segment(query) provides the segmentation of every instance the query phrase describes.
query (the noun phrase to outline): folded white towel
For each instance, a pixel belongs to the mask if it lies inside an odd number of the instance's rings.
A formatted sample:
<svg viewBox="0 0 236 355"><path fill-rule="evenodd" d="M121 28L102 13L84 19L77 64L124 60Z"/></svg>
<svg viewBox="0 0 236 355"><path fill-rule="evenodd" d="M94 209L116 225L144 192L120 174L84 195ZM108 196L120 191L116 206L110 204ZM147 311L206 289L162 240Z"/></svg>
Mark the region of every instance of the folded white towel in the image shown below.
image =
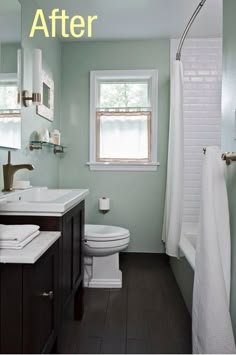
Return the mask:
<svg viewBox="0 0 236 355"><path fill-rule="evenodd" d="M39 230L39 226L37 225L4 225L0 224L0 241L15 241L20 242L32 235L32 233L33 233Z"/></svg>
<svg viewBox="0 0 236 355"><path fill-rule="evenodd" d="M0 249L22 249L36 237L40 234L40 232L39 230L33 233L25 239L24 240L20 242L14 241L0 241Z"/></svg>

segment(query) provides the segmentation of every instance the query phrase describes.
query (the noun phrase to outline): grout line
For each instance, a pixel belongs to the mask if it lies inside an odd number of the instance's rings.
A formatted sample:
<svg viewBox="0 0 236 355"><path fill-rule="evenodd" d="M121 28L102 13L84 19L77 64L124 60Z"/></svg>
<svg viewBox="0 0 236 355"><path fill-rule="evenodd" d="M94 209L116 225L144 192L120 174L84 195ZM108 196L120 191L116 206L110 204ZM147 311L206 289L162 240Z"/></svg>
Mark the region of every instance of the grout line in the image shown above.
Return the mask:
<svg viewBox="0 0 236 355"><path fill-rule="evenodd" d="M102 346L103 342L103 338L101 337L99 337L100 341L100 345L98 351L99 354L101 354Z"/></svg>
<svg viewBox="0 0 236 355"><path fill-rule="evenodd" d="M107 318L109 305L110 301L110 297L111 289L108 289L109 294L108 298L107 303L105 314L105 319L104 323L103 336L101 338L100 349L100 353L101 353L103 341L104 341L104 335L105 329Z"/></svg>

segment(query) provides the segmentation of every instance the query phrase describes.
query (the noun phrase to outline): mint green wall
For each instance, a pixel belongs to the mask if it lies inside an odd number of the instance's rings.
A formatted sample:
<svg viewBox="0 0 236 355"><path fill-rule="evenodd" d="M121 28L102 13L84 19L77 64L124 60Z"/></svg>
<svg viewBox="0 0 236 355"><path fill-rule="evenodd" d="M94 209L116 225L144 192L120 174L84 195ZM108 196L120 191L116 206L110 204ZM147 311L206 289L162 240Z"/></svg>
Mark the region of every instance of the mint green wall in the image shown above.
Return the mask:
<svg viewBox="0 0 236 355"><path fill-rule="evenodd" d="M236 9L236 0L224 0L223 15L224 22L223 23L223 115L222 138L222 151L232 151L236 152L236 144L235 137L236 139L235 120L236 98L236 23L235 19ZM232 273L231 306L231 312L234 330L236 337L236 256L236 178L236 167L234 162L230 167L227 168L228 191L230 215L232 244Z"/></svg>
<svg viewBox="0 0 236 355"><path fill-rule="evenodd" d="M68 152L60 165L60 187L89 188L90 194L86 203L86 223L112 224L129 228L131 233L131 241L129 251L156 252L163 252L163 247L161 241L161 236L165 190L169 110L169 68L170 56L168 40L142 40L140 41L115 41L72 43L63 44L62 76L63 80L62 95L62 133L63 139L68 148ZM111 69L159 69L159 109L158 158L161 164L158 172L91 172L86 165L89 158L89 71L94 70L107 70ZM98 212L98 199L102 196L108 196L111 200L111 211L104 216Z"/></svg>
<svg viewBox="0 0 236 355"><path fill-rule="evenodd" d="M30 152L28 148L30 136L33 131L37 131L44 127L51 129L54 127L60 128L60 112L61 90L61 45L59 41L55 39L48 39L46 40L39 35L34 39L29 39L29 34L32 23L37 7L34 0L20 0L22 7L22 46L24 50L24 89L32 90L32 48L41 48L43 53L43 66L52 76L55 82L55 118L53 124L36 114L35 107L25 108L22 109L22 149L18 151L13 151L12 158L13 163L31 163L36 167L34 172L23 171L16 174L16 179L30 179L33 185L42 186L56 187L58 183L58 173L59 157L55 157L54 154L43 151ZM0 164L5 163L7 158L7 151L0 148ZM3 185L2 176L2 169L0 165L1 172L0 177L0 190Z"/></svg>
<svg viewBox="0 0 236 355"><path fill-rule="evenodd" d="M16 73L17 71L17 51L21 46L21 44L19 43L3 43L5 44L1 44L0 55L0 73Z"/></svg>

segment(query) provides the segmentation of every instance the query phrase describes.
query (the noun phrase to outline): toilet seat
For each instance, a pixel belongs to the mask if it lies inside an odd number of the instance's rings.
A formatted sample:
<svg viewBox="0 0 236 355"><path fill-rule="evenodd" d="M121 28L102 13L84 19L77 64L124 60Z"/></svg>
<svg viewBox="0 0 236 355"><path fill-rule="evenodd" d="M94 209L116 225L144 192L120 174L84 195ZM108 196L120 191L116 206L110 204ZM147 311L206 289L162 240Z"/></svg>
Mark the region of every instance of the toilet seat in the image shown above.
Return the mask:
<svg viewBox="0 0 236 355"><path fill-rule="evenodd" d="M88 240L84 240L84 243L87 248L91 248L95 250L102 249L107 249L105 248L114 249L120 248L124 246L128 246L129 242L129 237L127 237L122 239L110 241L109 242L105 241L100 241L100 242Z"/></svg>
<svg viewBox="0 0 236 355"><path fill-rule="evenodd" d="M112 241L117 241L129 238L130 234L128 230L124 228L114 226L102 225L90 225L86 224L85 227L85 233L84 238L86 241L97 242L101 243L105 246L107 242Z"/></svg>

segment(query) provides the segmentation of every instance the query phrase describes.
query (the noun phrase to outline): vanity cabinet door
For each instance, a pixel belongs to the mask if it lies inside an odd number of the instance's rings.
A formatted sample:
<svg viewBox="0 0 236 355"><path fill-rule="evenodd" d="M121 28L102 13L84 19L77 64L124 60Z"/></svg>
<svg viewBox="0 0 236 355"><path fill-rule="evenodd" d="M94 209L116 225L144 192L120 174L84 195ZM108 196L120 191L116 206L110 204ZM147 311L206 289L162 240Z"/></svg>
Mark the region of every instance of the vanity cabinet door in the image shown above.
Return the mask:
<svg viewBox="0 0 236 355"><path fill-rule="evenodd" d="M77 206L67 213L63 218L63 259L62 263L63 267L63 305L65 305L71 295L75 292L78 287L78 285L82 283L83 270L82 253L82 241L84 229L84 203L82 202Z"/></svg>
<svg viewBox="0 0 236 355"><path fill-rule="evenodd" d="M56 244L48 250L33 267L24 265L23 276L23 346L23 353L46 353L50 351L56 338L58 310L58 243L54 243Z"/></svg>
<svg viewBox="0 0 236 355"><path fill-rule="evenodd" d="M0 264L0 353L7 354L22 353L22 319L23 315L22 302L22 289L23 279L22 266L15 264Z"/></svg>
<svg viewBox="0 0 236 355"><path fill-rule="evenodd" d="M62 249L63 247L62 256L62 302L63 308L66 303L71 293L72 289L72 276L71 278L72 270L72 257L71 253L72 249L73 224L73 215L69 212L64 216L63 221L63 234L62 232L63 240L63 244Z"/></svg>
<svg viewBox="0 0 236 355"><path fill-rule="evenodd" d="M82 243L84 231L84 210L83 206L78 206L78 207L75 211L73 217L73 237L72 242L73 246L72 251L73 258L72 273L72 277L73 287L75 286L77 282L81 279L83 270L82 249Z"/></svg>

